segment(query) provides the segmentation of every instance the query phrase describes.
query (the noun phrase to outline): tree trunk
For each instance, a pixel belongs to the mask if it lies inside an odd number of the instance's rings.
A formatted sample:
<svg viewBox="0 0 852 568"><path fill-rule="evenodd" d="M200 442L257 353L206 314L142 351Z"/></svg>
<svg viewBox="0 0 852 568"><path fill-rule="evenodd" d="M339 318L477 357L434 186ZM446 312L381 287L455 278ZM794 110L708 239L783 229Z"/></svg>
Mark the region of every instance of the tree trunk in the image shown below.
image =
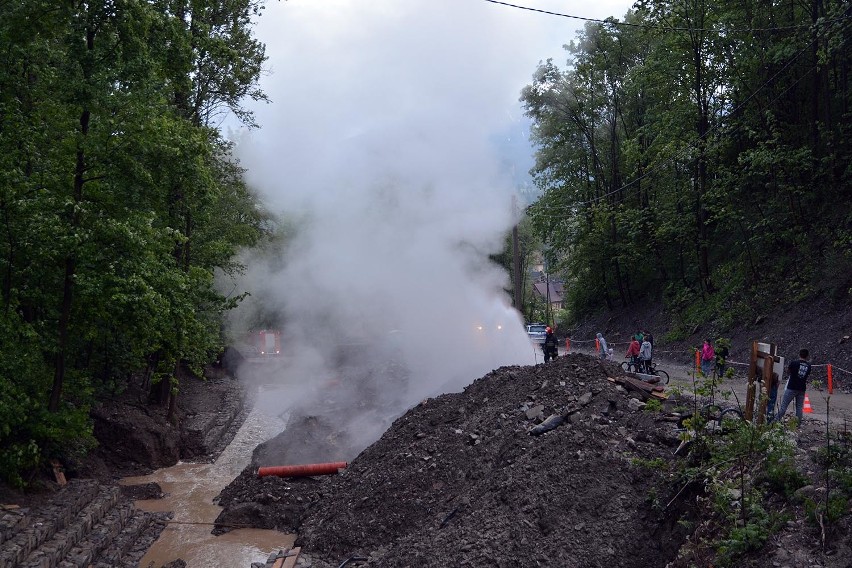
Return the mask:
<svg viewBox="0 0 852 568"><path fill-rule="evenodd" d="M63 291L58 326L58 340L55 358L54 377L48 408L50 412L58 411L61 400L66 368L66 355L73 296L73 281L76 269L76 251L70 251L65 258L64 265ZM82 201L85 169L85 153L82 147L78 146L73 184L73 195L74 203L78 204ZM81 113L80 122L80 131L83 136L88 135L90 116L90 112L86 109ZM76 207L71 216L70 230L74 231L79 227L80 217ZM89 31L88 38L88 43L90 50L93 43L94 33Z"/></svg>

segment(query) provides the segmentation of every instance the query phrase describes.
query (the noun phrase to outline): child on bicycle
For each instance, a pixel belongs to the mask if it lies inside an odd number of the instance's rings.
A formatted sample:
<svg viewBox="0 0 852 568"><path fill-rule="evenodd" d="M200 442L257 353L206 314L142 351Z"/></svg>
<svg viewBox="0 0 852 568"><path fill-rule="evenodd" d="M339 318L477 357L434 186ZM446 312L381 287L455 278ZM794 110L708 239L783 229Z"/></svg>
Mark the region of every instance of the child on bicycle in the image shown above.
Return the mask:
<svg viewBox="0 0 852 568"><path fill-rule="evenodd" d="M637 336L633 336L630 343L628 350L625 356L636 369L639 363L640 345L639 341Z"/></svg>

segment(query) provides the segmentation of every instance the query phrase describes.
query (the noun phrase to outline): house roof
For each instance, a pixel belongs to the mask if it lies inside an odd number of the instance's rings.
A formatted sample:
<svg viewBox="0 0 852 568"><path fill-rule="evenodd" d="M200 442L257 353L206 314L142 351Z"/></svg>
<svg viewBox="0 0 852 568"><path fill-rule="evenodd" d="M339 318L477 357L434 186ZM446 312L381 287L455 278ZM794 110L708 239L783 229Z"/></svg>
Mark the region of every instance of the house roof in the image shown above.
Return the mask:
<svg viewBox="0 0 852 568"><path fill-rule="evenodd" d="M564 286L562 282L557 282L551 281L549 284L549 297L551 303L563 302ZM534 292L541 298L546 300L548 297L548 283L544 282L535 282L533 285Z"/></svg>

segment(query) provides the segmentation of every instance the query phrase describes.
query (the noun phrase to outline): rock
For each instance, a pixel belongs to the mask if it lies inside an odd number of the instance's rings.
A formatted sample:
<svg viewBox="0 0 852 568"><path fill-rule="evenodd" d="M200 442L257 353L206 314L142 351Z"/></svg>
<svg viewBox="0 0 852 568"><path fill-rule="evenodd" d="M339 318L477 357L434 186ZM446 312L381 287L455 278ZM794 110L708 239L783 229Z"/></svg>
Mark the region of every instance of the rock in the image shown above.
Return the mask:
<svg viewBox="0 0 852 568"><path fill-rule="evenodd" d="M540 404L530 408L526 412L526 417L530 420L535 420L540 418L543 416L543 412L544 406Z"/></svg>
<svg viewBox="0 0 852 568"><path fill-rule="evenodd" d="M607 407L600 412L604 416L609 416L616 413L615 412L617 409L617 404L615 400L610 399L608 402Z"/></svg>
<svg viewBox="0 0 852 568"><path fill-rule="evenodd" d="M543 422L530 430L529 435L539 435L554 429L563 423L564 417L558 414L554 414L550 416Z"/></svg>
<svg viewBox="0 0 852 568"><path fill-rule="evenodd" d="M582 406L586 406L590 403L593 396L593 392L586 392L578 399L578 403Z"/></svg>
<svg viewBox="0 0 852 568"><path fill-rule="evenodd" d="M635 398L631 398L628 402L628 408L632 411L637 411L645 407L646 405L645 403Z"/></svg>

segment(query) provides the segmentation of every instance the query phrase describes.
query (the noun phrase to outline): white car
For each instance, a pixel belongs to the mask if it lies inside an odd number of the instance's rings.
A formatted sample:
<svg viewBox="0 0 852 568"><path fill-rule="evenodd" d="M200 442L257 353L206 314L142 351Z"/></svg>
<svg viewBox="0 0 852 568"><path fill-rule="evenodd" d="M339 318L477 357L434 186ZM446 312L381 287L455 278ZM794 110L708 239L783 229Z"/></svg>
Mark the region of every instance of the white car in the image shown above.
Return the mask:
<svg viewBox="0 0 852 568"><path fill-rule="evenodd" d="M543 344L545 340L546 334L547 324L533 323L526 326L527 333L529 337L533 342Z"/></svg>

